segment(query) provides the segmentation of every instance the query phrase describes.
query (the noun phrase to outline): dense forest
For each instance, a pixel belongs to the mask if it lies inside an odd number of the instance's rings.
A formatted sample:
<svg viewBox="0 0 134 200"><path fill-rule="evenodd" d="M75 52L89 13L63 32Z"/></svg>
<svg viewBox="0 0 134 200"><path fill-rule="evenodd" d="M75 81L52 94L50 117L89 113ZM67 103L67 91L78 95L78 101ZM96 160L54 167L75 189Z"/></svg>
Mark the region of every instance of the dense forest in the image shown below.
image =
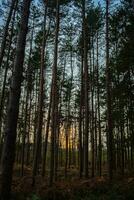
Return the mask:
<svg viewBox="0 0 134 200"><path fill-rule="evenodd" d="M0 161L0 200L17 200L59 200L63 199L68 200L114 200L134 200L134 194L134 0L102 0L98 1L88 0L2 0L0 4Z"/></svg>

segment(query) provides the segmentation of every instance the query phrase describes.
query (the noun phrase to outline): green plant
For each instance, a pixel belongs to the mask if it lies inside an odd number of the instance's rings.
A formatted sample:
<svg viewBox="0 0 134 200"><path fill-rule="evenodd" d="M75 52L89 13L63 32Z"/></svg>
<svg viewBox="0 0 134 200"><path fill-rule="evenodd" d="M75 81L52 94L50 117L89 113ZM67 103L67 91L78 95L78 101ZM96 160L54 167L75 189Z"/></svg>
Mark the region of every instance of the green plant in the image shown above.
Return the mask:
<svg viewBox="0 0 134 200"><path fill-rule="evenodd" d="M33 194L31 198L31 200L40 200L40 199L37 195Z"/></svg>

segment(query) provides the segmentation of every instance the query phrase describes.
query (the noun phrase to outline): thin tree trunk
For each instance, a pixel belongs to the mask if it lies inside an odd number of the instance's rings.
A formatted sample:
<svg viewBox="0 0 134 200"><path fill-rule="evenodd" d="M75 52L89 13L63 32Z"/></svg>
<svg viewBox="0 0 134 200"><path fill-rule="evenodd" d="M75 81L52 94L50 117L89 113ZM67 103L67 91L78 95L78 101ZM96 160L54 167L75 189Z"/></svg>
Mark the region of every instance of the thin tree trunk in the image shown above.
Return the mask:
<svg viewBox="0 0 134 200"><path fill-rule="evenodd" d="M53 182L54 178L55 160L55 147L57 124L57 94L58 90L57 81L57 67L58 49L58 42L59 30L60 18L59 13L60 9L59 0L57 0L56 7L56 21L55 38L54 56L53 72L52 73L52 106L51 121L52 125L51 132L51 151L50 168L50 174L49 185L51 186Z"/></svg>
<svg viewBox="0 0 134 200"><path fill-rule="evenodd" d="M44 84L44 73L45 59L44 59L46 43L46 26L47 10L47 5L46 3L44 19L43 33L43 37L41 51L41 58L40 75L40 90L38 106L38 120L36 136L36 141L35 154L33 164L32 185L36 184L35 183L35 175L36 177L39 162L39 158L41 153L41 147L42 131L43 114L43 106L44 92L44 88L43 90Z"/></svg>
<svg viewBox="0 0 134 200"><path fill-rule="evenodd" d="M24 128L22 138L22 155L21 160L22 158L21 163L21 176L25 175L24 174L24 167L25 151L25 144L26 136L29 134L27 128L27 122L28 108L29 98L31 91L31 76L32 72L31 59L33 44L33 40L34 26L34 18L33 20L33 25L31 34L30 45L29 57L28 60L27 72L26 76L27 74L26 80L27 88L26 86L27 90L26 93L25 108L25 115Z"/></svg>
<svg viewBox="0 0 134 200"><path fill-rule="evenodd" d="M89 79L88 74L88 69L87 54L88 50L87 49L87 32L86 34L87 27L85 13L85 0L83 0L82 6L82 10L83 26L83 34L84 50L84 55L83 59L84 71L84 101L85 105L84 103L85 109L85 122L84 139L84 174L85 178L88 178L88 147L89 141L88 143L89 139L89 113L88 96L88 77Z"/></svg>
<svg viewBox="0 0 134 200"><path fill-rule="evenodd" d="M79 176L82 177L83 167L83 152L82 137L82 112L83 96L83 51L82 49L81 64L81 84L80 88L81 86L80 91L80 101L79 116Z"/></svg>
<svg viewBox="0 0 134 200"><path fill-rule="evenodd" d="M91 84L92 82L91 87L91 145L92 161L92 170L91 174L92 172L92 177L94 177L95 163L95 133L94 135L95 131L95 127L94 129L95 125L95 121L94 112L95 114L94 105L94 49L93 40L93 36L91 37L92 45L92 50L93 48L92 53L93 55L91 69L91 78L92 76L91 80Z"/></svg>
<svg viewBox="0 0 134 200"><path fill-rule="evenodd" d="M112 179L113 175L113 135L112 118L112 112L111 114L112 109L111 104L112 106L111 97L111 79L110 75L111 75L109 63L109 0L106 0L106 83L107 99L107 135L108 151L108 157L109 173L109 178Z"/></svg>
<svg viewBox="0 0 134 200"><path fill-rule="evenodd" d="M46 131L45 138L44 149L43 153L44 157L43 155L42 171L42 176L44 177L45 176L46 168L46 164L47 152L48 140L49 132L50 122L51 112L52 98L52 92L51 90L50 99L49 107L47 120Z"/></svg>
<svg viewBox="0 0 134 200"><path fill-rule="evenodd" d="M67 174L68 162L68 152L69 154L68 147L68 130L69 132L68 122L66 122L65 127L65 140L66 144L65 153L66 154L65 157L66 157L65 162L65 178L67 178Z"/></svg>
<svg viewBox="0 0 134 200"><path fill-rule="evenodd" d="M98 40L98 32L97 35L97 67L96 72L97 70L96 74L97 72L97 99L98 107L97 105L98 115L98 125L99 139L99 155L98 153L99 159L99 176L101 176L102 170L102 144L101 133L101 129L100 114L100 93L99 78L99 63L98 61L99 55L98 51L99 53Z"/></svg>
<svg viewBox="0 0 134 200"><path fill-rule="evenodd" d="M25 114L24 121L25 119L24 124L24 128L22 138L22 149L21 164L21 176L23 176L24 172L24 165L25 151L25 142L27 131L27 118L28 110L28 106L29 92L27 92L26 97L25 103L26 101L25 106L26 106L25 109Z"/></svg>

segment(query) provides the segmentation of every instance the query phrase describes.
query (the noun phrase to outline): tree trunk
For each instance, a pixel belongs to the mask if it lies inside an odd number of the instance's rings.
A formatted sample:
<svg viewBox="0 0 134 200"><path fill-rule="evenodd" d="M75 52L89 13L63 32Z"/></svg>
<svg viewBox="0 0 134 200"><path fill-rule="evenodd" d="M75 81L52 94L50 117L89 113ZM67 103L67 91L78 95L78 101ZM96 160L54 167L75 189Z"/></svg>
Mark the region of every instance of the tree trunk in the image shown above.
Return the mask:
<svg viewBox="0 0 134 200"><path fill-rule="evenodd" d="M99 159L99 176L101 176L102 170L102 144L101 133L101 129L100 114L100 93L99 78L99 63L98 61L99 55L98 51L99 53L98 40L98 32L97 35L97 64L96 68L97 66L96 72L97 70L96 74L97 72L96 76L97 74L97 102L98 106L97 104L98 116L98 125L99 139L99 155L98 153Z"/></svg>
<svg viewBox="0 0 134 200"><path fill-rule="evenodd" d="M8 200L10 199L10 195L12 179L13 166L15 157L15 146L17 130L17 124L19 109L19 103L21 91L22 75L23 71L23 67L25 48L27 30L29 15L30 6L31 0L24 0L23 3L22 15L21 17L20 28L17 45L15 62L14 63L13 75L12 80L10 92L8 110L7 121L5 133L5 141L2 158L2 185L1 192L2 200Z"/></svg>
<svg viewBox="0 0 134 200"><path fill-rule="evenodd" d="M112 115L111 110L112 112L111 103L111 79L110 74L111 74L110 70L109 61L109 0L106 0L106 84L107 100L107 136L108 152L108 157L109 173L109 178L112 179L113 175L113 134L112 119Z"/></svg>
<svg viewBox="0 0 134 200"><path fill-rule="evenodd" d="M15 5L15 3L18 1L16 0L12 0L11 7L10 5L10 10L8 16L4 30L4 34L2 40L1 46L0 57L0 70L2 65L5 49L6 47L6 42L8 34L8 30L12 15Z"/></svg>
<svg viewBox="0 0 134 200"><path fill-rule="evenodd" d="M66 145L65 152L65 159L66 157L65 162L65 178L67 178L67 174L68 162L68 152L69 154L68 147L68 134L69 128L68 123L65 123L65 141Z"/></svg>
<svg viewBox="0 0 134 200"><path fill-rule="evenodd" d="M47 6L46 4L45 11L44 20L43 33L43 37L41 51L41 58L40 75L40 90L38 106L38 120L36 136L36 141L35 152L33 164L33 170L32 185L36 184L35 183L35 176L36 176L39 163L39 159L41 155L41 146L42 130L43 114L43 107L44 91L44 73L45 59L44 59L46 43L46 26L47 10Z"/></svg>
<svg viewBox="0 0 134 200"><path fill-rule="evenodd" d="M9 38L9 43L7 53L7 58L6 63L4 67L5 67L4 78L3 82L2 91L0 102L0 147L1 145L1 141L2 135L1 137L2 122L2 118L4 106L5 98L5 93L7 78L8 70L9 66L9 62L11 50L11 46L13 41L12 42L14 29L15 18L17 3L16 1L15 9L13 15L11 30L11 32ZM1 153L1 149L0 151Z"/></svg>
<svg viewBox="0 0 134 200"><path fill-rule="evenodd" d="M83 97L83 54L82 52L81 61L81 84L80 88L81 86L80 91L80 101L79 116L79 173L80 177L82 177L83 167L83 152L82 137L82 132L83 134L82 127L82 113Z"/></svg>
<svg viewBox="0 0 134 200"><path fill-rule="evenodd" d="M48 141L49 132L50 122L51 111L52 97L52 91L50 95L50 100L48 114L47 120L46 131L45 139L44 148L43 155L45 156L43 156L42 171L42 176L44 177L45 176L46 166L47 151Z"/></svg>
<svg viewBox="0 0 134 200"><path fill-rule="evenodd" d="M56 7L56 21L55 38L54 56L54 61L52 75L52 105L51 122L52 125L51 130L51 151L50 168L50 176L49 185L52 185L54 177L55 161L55 147L57 124L57 105L57 94L58 90L57 81L57 65L58 49L58 45L59 27L60 20L59 13L60 9L59 0L57 0Z"/></svg>
<svg viewBox="0 0 134 200"><path fill-rule="evenodd" d="M89 79L88 74L88 70L87 53L88 53L87 46L87 32L86 34L87 27L85 13L85 0L83 0L82 6L82 10L83 26L83 34L84 50L83 64L84 70L84 98L85 114L85 121L84 138L84 174L85 178L88 178L88 145L89 147L88 143L89 139L88 141L89 135L89 113L88 96L88 77Z"/></svg>

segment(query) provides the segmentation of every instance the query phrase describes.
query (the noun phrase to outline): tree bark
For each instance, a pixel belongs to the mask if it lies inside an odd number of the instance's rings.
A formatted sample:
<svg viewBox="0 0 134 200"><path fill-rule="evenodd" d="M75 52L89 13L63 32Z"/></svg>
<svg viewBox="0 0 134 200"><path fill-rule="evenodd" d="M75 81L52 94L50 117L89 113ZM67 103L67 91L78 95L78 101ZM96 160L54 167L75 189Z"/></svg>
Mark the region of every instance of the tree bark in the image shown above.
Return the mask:
<svg viewBox="0 0 134 200"><path fill-rule="evenodd" d="M42 45L41 50L41 58L40 75L40 90L38 106L38 122L37 126L36 139L35 154L33 164L32 185L36 184L35 183L35 176L36 176L39 163L39 159L41 155L41 147L42 131L43 114L43 107L44 91L44 75L45 59L44 59L46 43L46 26L47 10L47 5L46 3L44 18L43 35Z"/></svg>
<svg viewBox="0 0 134 200"><path fill-rule="evenodd" d="M83 151L82 132L83 134L82 127L82 114L83 98L83 51L82 49L81 64L81 84L80 88L81 86L80 91L80 101L79 116L79 173L80 177L82 177L83 167Z"/></svg>
<svg viewBox="0 0 134 200"><path fill-rule="evenodd" d="M10 194L12 181L12 177L13 167L15 156L15 146L17 131L17 125L19 109L19 103L21 91L22 76L23 70L24 55L25 51L26 38L28 26L29 13L31 0L24 0L23 2L23 6L21 18L20 28L17 45L15 62L14 63L13 75L12 79L10 92L9 99L8 111L6 128L5 133L5 141L2 158L2 185L1 192L2 200L9 200L10 198Z"/></svg>
<svg viewBox="0 0 134 200"><path fill-rule="evenodd" d="M13 41L12 42L13 38L14 29L15 17L17 5L17 1L15 7L15 9L14 10L12 22L11 31L9 38L9 43L7 53L7 58L6 63L4 67L5 67L4 78L3 82L2 91L0 102L0 146L2 141L1 142L2 135L1 137L2 122L2 118L4 106L5 98L5 91L6 87L7 77L9 66L9 62L11 50L11 46ZM0 151L1 153L1 149Z"/></svg>
<svg viewBox="0 0 134 200"><path fill-rule="evenodd" d="M0 57L0 70L2 65L5 49L6 47L6 42L8 34L8 30L12 15L15 5L15 3L18 1L16 0L12 0L11 7L10 5L10 10L8 16L4 30L4 34L2 40L1 46Z"/></svg>
<svg viewBox="0 0 134 200"><path fill-rule="evenodd" d="M44 148L43 155L45 156L43 156L42 171L42 175L44 178L46 170L46 165L47 151L48 141L49 131L50 123L51 111L52 97L52 91L50 95L50 100L48 114L47 120L46 131L45 139Z"/></svg>
<svg viewBox="0 0 134 200"><path fill-rule="evenodd" d="M84 174L85 178L88 178L88 152L89 142L87 141L89 141L88 137L89 139L89 113L88 96L88 77L89 79L88 74L88 69L87 54L88 50L87 49L87 32L86 34L87 27L85 13L85 0L83 0L82 6L82 10L83 26L83 34L84 50L83 64L84 70L84 98L85 114L85 122L84 139Z"/></svg>
<svg viewBox="0 0 134 200"><path fill-rule="evenodd" d="M60 9L59 0L57 0L56 3L56 21L55 38L54 56L54 61L52 75L52 105L51 122L52 125L51 130L51 152L50 169L50 174L49 185L51 186L53 182L54 178L55 160L55 147L57 124L57 105L57 94L58 90L57 81L57 66L58 48L58 44L59 28L60 20L59 13Z"/></svg>
<svg viewBox="0 0 134 200"><path fill-rule="evenodd" d="M109 178L112 179L113 175L113 134L112 119L112 115L111 110L112 112L111 101L111 79L110 75L111 75L109 63L109 0L106 0L106 84L107 100L107 136L108 152L108 157L109 173Z"/></svg>
<svg viewBox="0 0 134 200"><path fill-rule="evenodd" d="M96 73L97 77L97 102L98 106L97 104L98 118L98 125L99 139L99 155L98 153L99 157L99 176L101 176L102 170L102 143L101 132L101 128L100 113L100 90L99 86L100 88L99 83L99 63L98 61L99 55L98 51L99 53L98 40L98 32L97 35L97 64L96 68L97 67L96 71L97 75Z"/></svg>

